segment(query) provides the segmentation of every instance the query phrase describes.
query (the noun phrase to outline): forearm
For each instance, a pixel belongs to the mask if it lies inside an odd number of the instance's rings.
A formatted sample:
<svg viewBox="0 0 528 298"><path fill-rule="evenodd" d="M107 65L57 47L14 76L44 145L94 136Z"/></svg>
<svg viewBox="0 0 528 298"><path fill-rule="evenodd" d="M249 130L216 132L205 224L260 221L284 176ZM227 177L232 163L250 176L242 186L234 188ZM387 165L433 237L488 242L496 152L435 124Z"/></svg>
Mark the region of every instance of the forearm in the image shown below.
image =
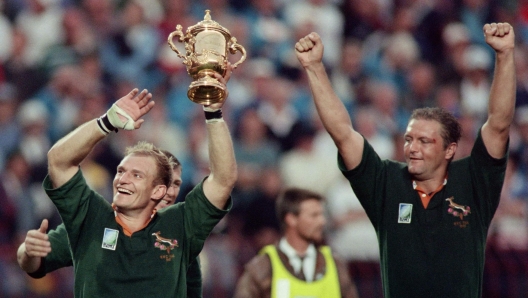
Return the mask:
<svg viewBox="0 0 528 298"><path fill-rule="evenodd" d="M306 71L317 111L325 128L337 144L340 140L348 137L352 129L352 125L350 117L345 107L342 102L333 90L332 86L325 69L323 63L319 63L305 70Z"/></svg>
<svg viewBox="0 0 528 298"><path fill-rule="evenodd" d="M80 164L92 150L97 143L105 137L105 135L99 128L95 119L80 126L58 141L48 152L48 168L50 177L55 187L59 187L68 181L77 171Z"/></svg>
<svg viewBox="0 0 528 298"><path fill-rule="evenodd" d="M507 130L513 120L514 114L516 87L516 78L514 60L514 51L512 49L508 51L497 53L495 65L494 76L490 92L488 115L488 122L492 129L495 129L499 131Z"/></svg>
<svg viewBox="0 0 528 298"><path fill-rule="evenodd" d="M26 252L25 243L22 243L19 247L17 253L17 260L19 265L22 269L23 270L28 273L32 273L37 271L41 265L42 259L41 257L30 257Z"/></svg>
<svg viewBox="0 0 528 298"><path fill-rule="evenodd" d="M334 92L330 81L322 63L318 63L306 69L307 75L318 114L326 130L330 135L336 145L339 152L343 157L346 168L351 169L355 168L361 161L364 143L363 138L358 132L353 129L352 123L349 114L341 100Z"/></svg>
<svg viewBox="0 0 528 298"><path fill-rule="evenodd" d="M509 129L514 116L516 85L515 70L513 54L513 51L498 53L496 56L496 62L493 81L490 93L488 108L488 118L481 131L484 143L490 155L495 158L502 158L506 152L506 146L509 136Z"/></svg>
<svg viewBox="0 0 528 298"><path fill-rule="evenodd" d="M208 138L209 160L211 173L204 184L204 191L208 199L218 208L223 209L235 183L237 178L237 168L231 136L227 124L223 121L219 121L206 124Z"/></svg>

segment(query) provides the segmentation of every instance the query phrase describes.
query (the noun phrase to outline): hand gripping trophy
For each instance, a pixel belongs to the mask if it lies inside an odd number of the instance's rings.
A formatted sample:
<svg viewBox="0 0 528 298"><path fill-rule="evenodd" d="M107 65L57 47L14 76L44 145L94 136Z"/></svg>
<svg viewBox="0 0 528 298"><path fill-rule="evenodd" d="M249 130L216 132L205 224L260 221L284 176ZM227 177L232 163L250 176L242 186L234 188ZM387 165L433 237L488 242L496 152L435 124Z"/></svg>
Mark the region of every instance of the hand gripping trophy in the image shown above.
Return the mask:
<svg viewBox="0 0 528 298"><path fill-rule="evenodd" d="M229 31L211 19L210 10L206 10L204 20L193 26L188 27L184 36L181 24L176 25L176 30L169 34L168 39L168 43L171 48L179 57L183 59L189 74L193 80L188 89L188 96L190 100L198 104L207 105L224 101L226 96L225 88L213 77L214 71L224 76L227 70L228 61L227 52L234 54L239 50L242 55L239 61L232 65L234 69L246 59L246 53L245 48L238 44L236 38L231 36ZM179 37L178 42L185 42L185 55L181 54L174 44L173 40L175 36Z"/></svg>

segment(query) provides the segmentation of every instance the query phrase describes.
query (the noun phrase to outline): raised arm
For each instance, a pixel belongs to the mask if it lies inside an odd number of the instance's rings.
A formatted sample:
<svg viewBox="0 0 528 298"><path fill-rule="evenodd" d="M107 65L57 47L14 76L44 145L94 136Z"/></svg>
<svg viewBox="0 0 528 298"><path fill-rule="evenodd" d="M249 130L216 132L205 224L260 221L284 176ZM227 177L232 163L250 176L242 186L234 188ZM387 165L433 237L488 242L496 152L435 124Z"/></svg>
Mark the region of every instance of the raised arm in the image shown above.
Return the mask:
<svg viewBox="0 0 528 298"><path fill-rule="evenodd" d="M363 147L364 141L362 136L353 129L352 123L349 115L344 105L334 91L323 64L322 60L324 48L320 37L317 33L313 32L302 38L296 43L295 48L297 57L306 72L311 89L317 112L325 128L332 138L345 162L347 169L353 169L360 163L363 151Z"/></svg>
<svg viewBox="0 0 528 298"><path fill-rule="evenodd" d="M155 103L149 100L153 97L146 89L139 93L137 89L133 89L131 92L121 98L109 109L107 113L100 118L89 121L83 124L58 141L48 152L48 171L54 187L59 187L68 181L78 171L78 167L98 142L104 138L110 131L119 129L131 130L139 128L144 120L140 118L150 111Z"/></svg>
<svg viewBox="0 0 528 298"><path fill-rule="evenodd" d="M203 186L204 192L209 201L219 209L224 209L225 206L237 179L237 168L231 136L226 122L222 119L221 112L222 103L218 103L204 108L205 112L212 119L206 120L206 126L208 138L208 143L210 174L204 182ZM231 68L227 73L225 78L217 74L214 75L221 83L226 84L231 74Z"/></svg>
<svg viewBox="0 0 528 298"><path fill-rule="evenodd" d="M490 155L496 158L500 158L504 156L506 152L506 146L509 135L509 129L514 117L515 98L516 88L516 78L514 60L514 55L515 39L513 27L507 23L493 23L484 25L483 29L486 42L495 50L495 63L494 76L491 88L488 109L488 118L482 128L482 135L484 143Z"/></svg>

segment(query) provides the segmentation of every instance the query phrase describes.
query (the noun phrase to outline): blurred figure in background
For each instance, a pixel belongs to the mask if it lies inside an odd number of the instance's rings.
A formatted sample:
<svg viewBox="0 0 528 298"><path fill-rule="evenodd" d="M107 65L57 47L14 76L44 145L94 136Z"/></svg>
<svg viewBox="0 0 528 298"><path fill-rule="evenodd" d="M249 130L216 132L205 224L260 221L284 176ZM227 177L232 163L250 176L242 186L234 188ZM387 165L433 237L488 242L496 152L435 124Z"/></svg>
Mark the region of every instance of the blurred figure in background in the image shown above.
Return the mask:
<svg viewBox="0 0 528 298"><path fill-rule="evenodd" d="M298 297L303 296L333 298L347 297L352 298L358 297L356 288L349 275L346 265L335 258L328 246L320 245L323 241L323 233L326 222L324 214L324 198L317 193L297 188L287 188L279 196L276 203L277 216L281 225L282 237L278 243L265 246L258 255L251 260L245 267L244 272L238 281L234 296L235 298Z"/></svg>

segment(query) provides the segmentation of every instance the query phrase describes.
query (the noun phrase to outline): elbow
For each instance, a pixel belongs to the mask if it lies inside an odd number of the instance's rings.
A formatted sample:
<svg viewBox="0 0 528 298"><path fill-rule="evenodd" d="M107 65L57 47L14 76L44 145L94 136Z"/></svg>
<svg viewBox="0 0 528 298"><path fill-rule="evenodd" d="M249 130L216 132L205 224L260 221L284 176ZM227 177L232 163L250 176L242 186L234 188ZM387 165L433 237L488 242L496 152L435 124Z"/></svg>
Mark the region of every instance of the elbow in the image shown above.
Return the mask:
<svg viewBox="0 0 528 298"><path fill-rule="evenodd" d="M50 174L53 172L63 171L67 169L70 165L65 157L64 153L59 146L55 145L48 151L47 155L48 163L48 171Z"/></svg>
<svg viewBox="0 0 528 298"><path fill-rule="evenodd" d="M234 165L228 175L226 175L225 181L225 185L231 189L233 189L238 179L238 170L236 165Z"/></svg>
<svg viewBox="0 0 528 298"><path fill-rule="evenodd" d="M48 168L57 168L60 160L59 156L61 155L57 152L59 150L55 147L57 146L52 146L52 148L48 151L47 156L48 164Z"/></svg>

